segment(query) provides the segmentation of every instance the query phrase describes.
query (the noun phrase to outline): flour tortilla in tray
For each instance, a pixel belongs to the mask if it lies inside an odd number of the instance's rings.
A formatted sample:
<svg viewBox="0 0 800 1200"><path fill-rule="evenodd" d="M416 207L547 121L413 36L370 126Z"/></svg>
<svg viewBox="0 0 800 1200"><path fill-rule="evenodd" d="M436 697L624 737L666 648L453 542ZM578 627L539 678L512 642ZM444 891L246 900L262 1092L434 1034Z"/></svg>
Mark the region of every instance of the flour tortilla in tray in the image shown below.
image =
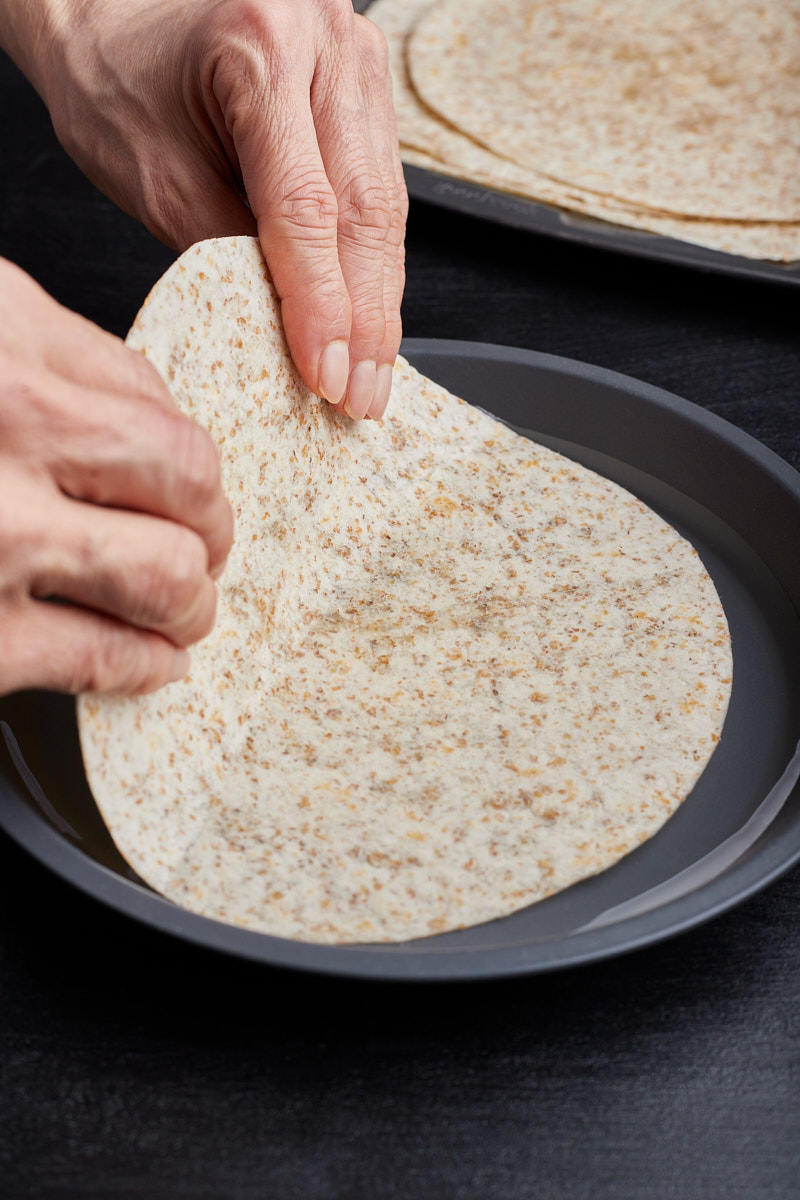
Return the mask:
<svg viewBox="0 0 800 1200"><path fill-rule="evenodd" d="M220 446L224 483L236 513L237 541L221 582L216 630L194 649L190 677L142 699L83 695L77 708L87 779L118 847L145 882L178 904L211 918L293 939L329 943L402 941L501 917L605 868L655 833L693 787L718 741L730 693L731 661L728 627L715 589L694 549L654 512L615 484L517 434L398 361L390 410L381 422L352 422L312 395L299 379L284 343L279 306L255 240L234 238L201 243L185 253L152 290L128 337L163 374L180 406L208 428Z"/></svg>
<svg viewBox="0 0 800 1200"><path fill-rule="evenodd" d="M758 219L724 219L705 197L717 172L724 131L699 99L705 90L730 122L726 104L734 92L749 97L756 83L742 84L719 64L720 45L708 42L707 33L720 9L712 4L633 4L634 33L627 37L630 0L611 0L600 10L577 11L576 0L555 0L547 6L522 1L494 6L488 36L485 5L458 5L455 14L446 0L376 0L366 11L387 37L403 161L413 165L596 218L750 258L789 262L800 258L800 222L764 219L777 188L784 197L800 197L800 121L790 114L800 108L800 6L795 1L776 12L774 0L760 29L761 58L750 51L738 60L742 69L763 70L764 46L779 40L772 25L789 31L770 59L779 75L769 91L774 105L781 96L781 112L771 111L766 101L752 107L747 123L737 129L728 174L738 171L744 156L750 166L738 176L732 198L716 185L716 200L756 214ZM707 126L704 143L692 139L686 112L681 136L678 116L661 134L669 152L641 129L650 129L648 101L658 102L659 88L669 91L676 54L681 63L684 102L689 91L694 125ZM548 130L557 152L588 136L583 111L606 116L600 146L590 135L591 155L580 149L566 179L546 173L558 167L546 153ZM771 156L769 172L760 177L748 152L748 135L761 147L763 130L780 141L780 155ZM624 189L631 162L647 180L655 207L638 204ZM526 36L544 61L527 64L523 78L513 73L508 60L522 56ZM743 25L733 14L731 37L751 31L752 12ZM584 169L598 155L605 171L601 180ZM689 215L693 206L714 210L708 215ZM703 54L683 52L695 42L704 47ZM660 75L658 85L648 86L653 71ZM658 38L647 35L651 24L657 27ZM628 73L621 87L620 61Z"/></svg>

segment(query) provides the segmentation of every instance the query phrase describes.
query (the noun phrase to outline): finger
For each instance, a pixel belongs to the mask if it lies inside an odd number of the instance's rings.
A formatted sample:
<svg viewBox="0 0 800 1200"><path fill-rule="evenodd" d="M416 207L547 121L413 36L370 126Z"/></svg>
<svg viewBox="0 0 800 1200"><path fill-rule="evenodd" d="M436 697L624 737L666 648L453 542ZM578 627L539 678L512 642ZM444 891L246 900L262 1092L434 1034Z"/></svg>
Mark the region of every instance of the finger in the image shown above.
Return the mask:
<svg viewBox="0 0 800 1200"><path fill-rule="evenodd" d="M380 60L387 69L384 38L373 24L358 40L369 42L377 60L376 69L359 72L352 13L325 45L310 96L322 158L338 202L337 241L340 264L352 305L352 323L350 343L350 371L345 408L354 419L364 417L375 399L378 367L386 358L385 265L386 243L391 223L391 212L384 174L375 151L370 124L388 123L385 81L379 77Z"/></svg>
<svg viewBox="0 0 800 1200"><path fill-rule="evenodd" d="M26 378L27 407L24 427L15 429L16 451L34 461L36 466L46 463L57 486L69 497L115 508L128 509L169 519L195 532L205 543L209 573L216 577L221 573L233 540L233 513L222 490L218 451L209 434L196 423L176 410L130 398L88 391L56 378L30 372Z"/></svg>
<svg viewBox="0 0 800 1200"><path fill-rule="evenodd" d="M36 598L59 597L78 605L114 617L134 627L158 633L180 647L190 645L206 635L213 626L216 604L216 589L206 570L206 549L199 536L172 522L62 500L49 508L49 539L35 538L38 550L28 569L30 593Z"/></svg>
<svg viewBox="0 0 800 1200"><path fill-rule="evenodd" d="M123 341L75 313L62 309L63 320L54 324L42 361L51 371L80 386L113 395L146 400L170 409L177 408L166 384L154 366L140 353L129 348Z"/></svg>
<svg viewBox="0 0 800 1200"><path fill-rule="evenodd" d="M376 157L383 177L389 203L390 219L384 254L384 292L385 338L377 359L377 376L375 397L368 413L371 418L380 419L388 407L392 380L392 368L398 352L402 336L401 305L405 282L405 235L408 210L408 199L400 156L393 105L391 72L386 70L375 84L383 87L383 99L379 111L386 119L370 121L369 127ZM380 68L381 55L372 54L367 41L365 54L360 55L361 70L373 71Z"/></svg>
<svg viewBox="0 0 800 1200"><path fill-rule="evenodd" d="M34 687L75 694L85 691L109 692L132 695L150 692L185 675L191 666L188 653L157 634L134 629L110 617L76 608L30 600L0 625L0 691L9 692Z"/></svg>
<svg viewBox="0 0 800 1200"><path fill-rule="evenodd" d="M288 344L299 373L311 389L336 404L344 395L349 369L348 347L351 324L350 299L340 266L337 245L338 205L320 154L309 98L316 62L313 29L304 34L289 6L274 5L257 10L258 28L250 31L250 43L260 48L248 58L239 54L218 58L210 85L235 147L266 261L282 303L282 316Z"/></svg>

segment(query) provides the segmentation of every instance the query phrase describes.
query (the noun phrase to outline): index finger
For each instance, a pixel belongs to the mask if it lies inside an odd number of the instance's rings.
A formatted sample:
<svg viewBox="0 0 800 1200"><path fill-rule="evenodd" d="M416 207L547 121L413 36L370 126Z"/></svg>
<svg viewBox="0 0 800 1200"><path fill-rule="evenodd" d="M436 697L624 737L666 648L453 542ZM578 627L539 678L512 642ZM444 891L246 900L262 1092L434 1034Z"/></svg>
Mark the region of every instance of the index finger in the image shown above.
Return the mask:
<svg viewBox="0 0 800 1200"><path fill-rule="evenodd" d="M319 34L310 20L303 23L289 7L274 5L250 13L247 50L240 43L217 62L211 87L234 143L267 264L281 300L284 329L292 357L304 381L314 391L336 404L344 397L350 366L348 348L351 330L351 303L339 261L337 232L338 204L323 163L309 98L317 62L315 43Z"/></svg>
<svg viewBox="0 0 800 1200"><path fill-rule="evenodd" d="M199 534L207 548L209 573L216 578L221 572L233 541L233 514L222 488L218 451L208 432L176 409L130 397L89 391L63 381L60 386L57 416L40 435L48 440L47 458L53 478L62 491L73 498L105 506L131 510L173 520Z"/></svg>
<svg viewBox="0 0 800 1200"><path fill-rule="evenodd" d="M350 345L351 375L346 409L354 416L382 416L388 402L394 361L399 347L401 331L400 306L403 284L403 246L407 202L393 115L391 84L385 38L374 24L358 16L351 39L341 39L323 52L331 65L321 76L326 82L311 92L320 148L327 173L339 201L338 254L353 311Z"/></svg>

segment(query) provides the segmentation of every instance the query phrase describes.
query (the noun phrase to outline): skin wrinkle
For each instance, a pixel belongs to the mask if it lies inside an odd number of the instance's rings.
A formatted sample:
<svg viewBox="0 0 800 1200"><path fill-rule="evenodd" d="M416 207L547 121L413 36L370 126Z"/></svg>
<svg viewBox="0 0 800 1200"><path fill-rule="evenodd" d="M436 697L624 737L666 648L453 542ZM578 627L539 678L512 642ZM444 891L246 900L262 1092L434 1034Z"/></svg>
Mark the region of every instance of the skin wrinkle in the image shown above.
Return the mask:
<svg viewBox="0 0 800 1200"><path fill-rule="evenodd" d="M329 187L325 178L313 165L306 176L297 173L285 179L279 204L279 214L275 220L276 225L290 226L293 234L301 234L310 239L313 245L324 239L334 246L339 210L337 198Z"/></svg>
<svg viewBox="0 0 800 1200"><path fill-rule="evenodd" d="M391 224L391 219L387 191L379 175L369 173L368 164L364 162L361 170L356 166L341 189L338 226L340 235L353 243L352 252L359 255L359 232L365 233L369 239L361 252L366 258L377 250L383 252Z"/></svg>

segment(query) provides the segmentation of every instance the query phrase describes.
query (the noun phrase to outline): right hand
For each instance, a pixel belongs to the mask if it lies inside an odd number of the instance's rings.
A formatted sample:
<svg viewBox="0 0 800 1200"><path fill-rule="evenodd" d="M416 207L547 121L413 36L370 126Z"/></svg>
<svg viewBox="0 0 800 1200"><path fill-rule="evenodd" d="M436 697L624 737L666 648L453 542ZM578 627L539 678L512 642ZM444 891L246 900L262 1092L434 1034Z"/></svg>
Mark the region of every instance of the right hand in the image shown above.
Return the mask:
<svg viewBox="0 0 800 1200"><path fill-rule="evenodd" d="M221 488L217 451L206 431L178 412L160 376L143 357L85 319L61 307L21 270L0 258L0 694L32 686L69 692L96 691L136 694L151 691L187 672L189 661L185 648L207 634L214 623L217 578L232 544L233 518Z"/></svg>
<svg viewBox="0 0 800 1200"><path fill-rule="evenodd" d="M0 5L0 39L44 97L60 140L87 176L124 209L177 251L209 237L257 233L281 302L283 323L290 352L307 386L353 418L382 416L389 401L393 364L400 344L407 198L397 142L386 41L375 24L354 12L349 0L115 0L30 0Z"/></svg>

